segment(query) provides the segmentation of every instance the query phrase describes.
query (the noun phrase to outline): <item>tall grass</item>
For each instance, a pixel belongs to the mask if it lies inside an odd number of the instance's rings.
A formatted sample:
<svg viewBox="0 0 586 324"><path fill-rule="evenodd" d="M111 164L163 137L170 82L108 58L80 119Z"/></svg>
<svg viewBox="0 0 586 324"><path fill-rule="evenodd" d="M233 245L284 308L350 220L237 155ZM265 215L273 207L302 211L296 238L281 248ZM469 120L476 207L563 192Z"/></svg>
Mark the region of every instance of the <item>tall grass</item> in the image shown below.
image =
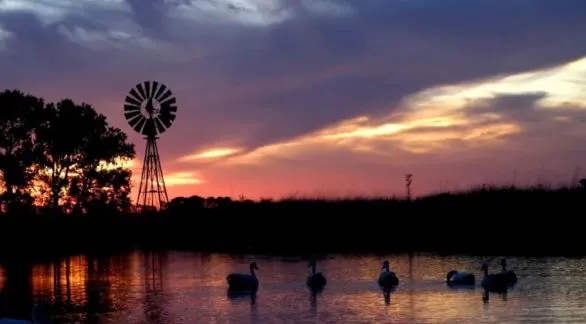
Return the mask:
<svg viewBox="0 0 586 324"><path fill-rule="evenodd" d="M201 199L189 198L160 212L137 214L71 216L67 215L43 215L1 220L0 250L23 249L32 246L54 249L121 247L138 245L161 248L184 248L254 252L259 251L287 252L304 251L459 251L476 252L573 254L586 252L582 242L583 232L582 218L586 193L586 189L575 187L555 187L539 185L530 187L502 186L481 186L462 191L440 193L408 200L395 197L372 196L330 197L285 197L278 200L264 199L256 202L251 200L225 201L210 208L201 204Z"/></svg>

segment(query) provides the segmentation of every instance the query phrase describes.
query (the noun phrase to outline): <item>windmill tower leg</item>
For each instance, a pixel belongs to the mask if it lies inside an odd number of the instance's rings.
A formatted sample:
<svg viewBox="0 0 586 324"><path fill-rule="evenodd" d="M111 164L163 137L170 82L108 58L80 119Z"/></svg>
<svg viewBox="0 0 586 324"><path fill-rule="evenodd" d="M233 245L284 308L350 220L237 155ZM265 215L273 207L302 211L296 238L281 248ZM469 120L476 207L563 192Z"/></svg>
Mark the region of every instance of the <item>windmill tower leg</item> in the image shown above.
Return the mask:
<svg viewBox="0 0 586 324"><path fill-rule="evenodd" d="M146 146L140 183L136 206L138 211L142 211L150 209L158 209L165 208L168 202L168 197L164 180L157 144L157 137L153 136L148 136L146 139Z"/></svg>

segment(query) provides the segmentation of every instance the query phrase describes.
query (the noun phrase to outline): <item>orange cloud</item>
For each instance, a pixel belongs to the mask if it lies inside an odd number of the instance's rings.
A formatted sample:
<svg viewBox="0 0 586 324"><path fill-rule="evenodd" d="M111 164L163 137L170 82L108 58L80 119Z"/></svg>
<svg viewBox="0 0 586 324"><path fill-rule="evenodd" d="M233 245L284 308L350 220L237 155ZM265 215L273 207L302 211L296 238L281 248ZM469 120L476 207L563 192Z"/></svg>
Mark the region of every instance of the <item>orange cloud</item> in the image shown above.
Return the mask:
<svg viewBox="0 0 586 324"><path fill-rule="evenodd" d="M554 67L511 75L502 75L474 82L439 86L422 91L408 98L407 105L414 109L418 109L433 106L446 106L454 108L460 108L465 106L472 100L489 99L499 95L545 92L549 95L538 102L539 108L555 108L561 105L570 105L576 107L586 107L586 55L585 57Z"/></svg>
<svg viewBox="0 0 586 324"><path fill-rule="evenodd" d="M191 185L197 185L201 184L205 182L199 175L193 172L173 172L165 175L165 182L166 186L170 187L174 186Z"/></svg>
<svg viewBox="0 0 586 324"><path fill-rule="evenodd" d="M238 153L243 150L239 148L211 148L197 153L181 157L177 161L181 162L192 161L207 159L214 159L221 158L233 155Z"/></svg>
<svg viewBox="0 0 586 324"><path fill-rule="evenodd" d="M505 95L517 95L524 96L547 91L547 95L534 99L535 106L526 112L541 124L563 125L565 133L578 131L573 113L586 106L586 96L568 90L564 85L568 76L578 77L577 71L586 70L586 58L556 68L488 79L473 83L442 86L422 91L404 99L398 107L389 107L390 114L381 118L362 115L286 141L277 142L248 150L244 148L219 146L206 149L180 158L181 162L215 161L204 170L211 182L199 183L198 192L219 194L272 195L323 188L341 191L352 189L359 191L402 190L401 175L393 184L381 179L380 172L416 172L419 179L425 177L428 189L432 187L431 182L444 183L441 187L452 181L464 186L482 181L510 177L511 170L498 171L522 160L523 152L518 152L516 161L493 161L481 167L491 169L492 174L470 170L458 170L449 164L458 161L479 161L495 154L510 154L523 145L526 138L519 136L532 131L524 120L512 118L510 113L526 107L515 107L516 101L508 102L506 107L499 107L497 99ZM570 103L572 111L556 105L562 102ZM554 113L546 115L541 114L548 109ZM541 145L555 145L555 140ZM581 75L582 80L586 85L586 78ZM497 167L496 162L505 163Z"/></svg>
<svg viewBox="0 0 586 324"><path fill-rule="evenodd" d="M165 172L164 170L164 179L166 187L182 186L189 185L200 185L206 182L200 174L196 172L190 171L183 171ZM140 185L140 181L142 169L142 161L139 166L136 160L126 161L124 167L130 168L132 171L132 177L131 181L134 187L138 187Z"/></svg>
<svg viewBox="0 0 586 324"><path fill-rule="evenodd" d="M206 182L199 175L194 172L181 172L176 172L164 173L164 180L167 187L175 186L188 185L198 185ZM139 186L140 180L141 170L139 168L138 171L139 172L133 171L132 183L136 186Z"/></svg>
<svg viewBox="0 0 586 324"><path fill-rule="evenodd" d="M291 140L263 146L243 155L227 156L226 164L252 164L260 163L271 157L280 158L311 154L327 148L333 148L366 153L389 155L398 149L417 154L437 152L449 150L455 140L465 142L470 146L489 145L509 136L523 132L523 126L496 112L475 113L470 111L471 104L475 103L482 104L501 95L533 93L547 91L548 95L537 102L539 109L554 108L561 103L572 104L572 108L586 107L586 78L581 72L586 71L586 57L557 67L507 76L495 77L473 83L443 86L424 90L405 99L402 108L384 118L378 120L365 116L360 116L310 134L304 135ZM572 119L567 116L558 116L553 118L558 121L568 121Z"/></svg>
<svg viewBox="0 0 586 324"><path fill-rule="evenodd" d="M394 153L399 149L413 153L429 153L449 148L455 140L468 142L473 145L487 144L503 137L521 132L521 126L505 120L497 114L483 114L476 116L468 116L463 112L455 112L441 116L429 116L425 118L417 118L420 113L406 113L400 112L384 120L372 120L367 117L359 117L320 131L288 141L269 145L258 148L249 153L227 159L226 164L239 164L260 163L269 157L284 158L304 154L308 154L329 148L368 153L387 155Z"/></svg>

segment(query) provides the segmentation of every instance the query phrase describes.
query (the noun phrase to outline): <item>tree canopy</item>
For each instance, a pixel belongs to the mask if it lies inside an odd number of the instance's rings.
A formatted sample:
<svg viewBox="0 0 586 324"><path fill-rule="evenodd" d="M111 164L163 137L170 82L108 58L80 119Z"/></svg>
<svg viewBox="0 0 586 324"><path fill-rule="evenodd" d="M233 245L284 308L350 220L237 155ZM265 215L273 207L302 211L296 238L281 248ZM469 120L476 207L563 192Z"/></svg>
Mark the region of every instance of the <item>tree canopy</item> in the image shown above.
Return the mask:
<svg viewBox="0 0 586 324"><path fill-rule="evenodd" d="M114 211L128 210L130 205L131 170L122 166L120 162L135 158L134 144L129 143L126 134L121 130L109 125L106 117L95 110L91 105L84 103L78 104L70 99L64 99L54 103L47 103L41 98L15 90L6 90L0 93L0 172L2 183L2 192L0 199L4 212L13 213L20 212L24 209L49 208L69 212Z"/></svg>

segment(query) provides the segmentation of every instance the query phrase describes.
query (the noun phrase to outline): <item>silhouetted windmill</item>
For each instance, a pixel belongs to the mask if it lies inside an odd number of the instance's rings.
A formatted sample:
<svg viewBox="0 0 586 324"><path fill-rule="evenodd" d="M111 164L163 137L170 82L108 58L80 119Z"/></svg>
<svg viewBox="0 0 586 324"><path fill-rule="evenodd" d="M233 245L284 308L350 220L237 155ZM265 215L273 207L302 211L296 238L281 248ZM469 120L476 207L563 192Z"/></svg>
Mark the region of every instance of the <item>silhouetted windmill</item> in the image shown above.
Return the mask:
<svg viewBox="0 0 586 324"><path fill-rule="evenodd" d="M139 189L136 205L138 211L150 208L158 209L166 207L168 200L157 144L158 135L166 131L172 124L176 117L177 108L176 99L171 91L163 84L153 81L144 81L131 89L125 99L124 114L130 126L137 132L145 136L146 145Z"/></svg>

